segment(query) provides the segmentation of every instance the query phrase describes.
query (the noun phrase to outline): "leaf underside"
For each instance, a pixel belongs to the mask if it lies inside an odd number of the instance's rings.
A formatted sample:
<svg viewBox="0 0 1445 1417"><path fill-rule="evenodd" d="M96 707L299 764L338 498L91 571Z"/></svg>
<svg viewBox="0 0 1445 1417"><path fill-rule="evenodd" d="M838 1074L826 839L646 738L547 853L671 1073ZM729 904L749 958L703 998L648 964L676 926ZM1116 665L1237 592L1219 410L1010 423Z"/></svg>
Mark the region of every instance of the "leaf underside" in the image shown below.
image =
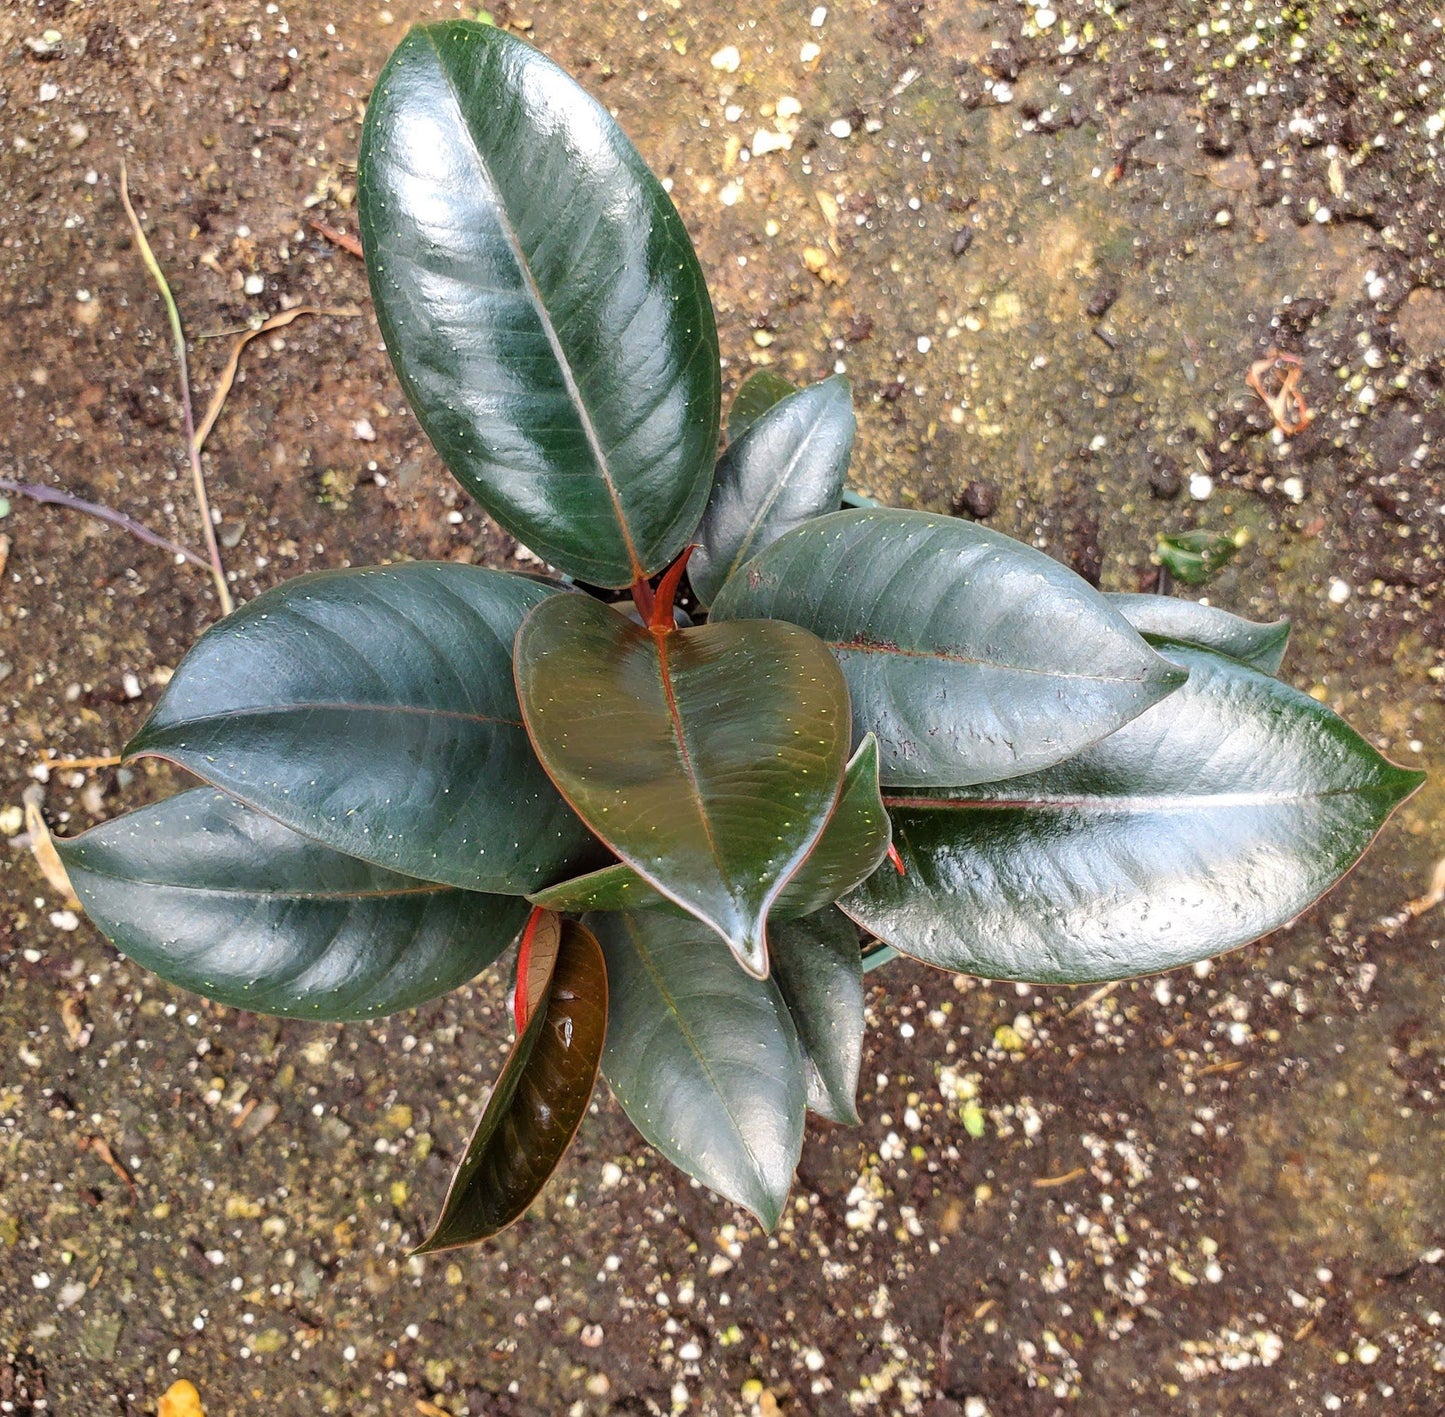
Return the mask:
<svg viewBox="0 0 1445 1417"><path fill-rule="evenodd" d="M635 914L606 912L586 917L605 954L610 993L610 1013L602 1071L618 1101L645 1139L678 1167L724 1197L748 1208L771 1230L779 1218L802 1147L806 1090L797 1033L776 983L751 977L714 946L702 923L651 911Z"/></svg>
<svg viewBox="0 0 1445 1417"><path fill-rule="evenodd" d="M455 21L414 28L394 51L368 104L358 169L360 224L375 309L395 370L423 427L452 472L504 527L547 561L590 585L621 587L670 563L684 546L707 500L719 426L720 373L714 316L701 269L673 203L611 116L561 69L522 40L490 25Z"/></svg>
<svg viewBox="0 0 1445 1417"><path fill-rule="evenodd" d="M783 888L769 912L769 921L786 921L819 911L860 884L881 865L890 841L890 822L879 791L877 741L870 733L847 765L840 797L815 845ZM621 862L530 895L532 903L554 910L579 913L595 910L666 909L685 913L629 866Z"/></svg>
<svg viewBox="0 0 1445 1417"><path fill-rule="evenodd" d="M1176 967L1243 944L1289 921L1335 882L1360 855L1393 809L1418 786L1424 775L1396 767L1317 701L1231 659L1202 650L1171 646L1169 654L1190 671L1187 685L1115 734L1066 763L1040 773L968 790L885 794L907 876L880 871L840 904L856 921L896 949L931 964L988 978L1063 983L1106 981Z"/></svg>
<svg viewBox="0 0 1445 1417"><path fill-rule="evenodd" d="M1110 593L1106 598L1150 643L1179 643L1221 653L1270 675L1278 673L1287 645L1291 626L1288 619L1266 624L1248 620L1219 609L1180 598L1149 594Z"/></svg>
<svg viewBox="0 0 1445 1417"><path fill-rule="evenodd" d="M488 1239L519 1219L546 1185L572 1142L593 1094L607 1028L608 1006L607 975L598 941L583 925L564 921L549 984L510 1052L451 1184L437 1225L415 1253L444 1250Z"/></svg>
<svg viewBox="0 0 1445 1417"><path fill-rule="evenodd" d="M184 658L156 708L126 752L166 757L237 798L333 849L411 876L478 891L517 895L596 861L595 844L537 763L521 720L511 673L512 642L526 610L559 592L527 578L460 564L411 563L298 577L255 599L208 631Z"/></svg>
<svg viewBox="0 0 1445 1417"><path fill-rule="evenodd" d="M781 925L773 936L773 974L796 1027L803 1057L809 1109L830 1120L849 1125L857 1125L856 1096L862 1058L865 1017L860 948L856 927L841 911L831 908Z"/></svg>
<svg viewBox="0 0 1445 1417"><path fill-rule="evenodd" d="M872 509L843 511L813 520L775 541L728 580L712 608L713 623L760 616L802 624L834 648L850 686L856 738L871 730L879 737L885 786L962 786L1019 775L1064 760L1124 724L1179 686L1185 674L1153 652L1115 609L1079 577L1038 551L978 525L919 512Z"/></svg>
<svg viewBox="0 0 1445 1417"><path fill-rule="evenodd" d="M711 495L695 535L696 549L688 565L688 578L701 604L708 605L731 574L765 546L807 520L838 509L856 430L850 387L839 375L783 398L763 412L726 451L717 466Z"/></svg>
<svg viewBox="0 0 1445 1417"><path fill-rule="evenodd" d="M523 714L538 755L564 796L614 853L664 895L710 925L754 974L767 973L765 918L783 884L817 840L836 802L847 755L849 719L846 686L828 650L806 631L782 623L756 622L652 633L591 598L570 595L542 605L524 622L516 644L516 676Z"/></svg>
<svg viewBox="0 0 1445 1417"><path fill-rule="evenodd" d="M496 959L515 937L528 912L520 897L470 893L407 877L335 852L211 789L195 789L108 822L57 846L85 911L121 952L169 982L224 1004L265 1014L328 1020L371 1018L421 1004L464 983Z"/></svg>

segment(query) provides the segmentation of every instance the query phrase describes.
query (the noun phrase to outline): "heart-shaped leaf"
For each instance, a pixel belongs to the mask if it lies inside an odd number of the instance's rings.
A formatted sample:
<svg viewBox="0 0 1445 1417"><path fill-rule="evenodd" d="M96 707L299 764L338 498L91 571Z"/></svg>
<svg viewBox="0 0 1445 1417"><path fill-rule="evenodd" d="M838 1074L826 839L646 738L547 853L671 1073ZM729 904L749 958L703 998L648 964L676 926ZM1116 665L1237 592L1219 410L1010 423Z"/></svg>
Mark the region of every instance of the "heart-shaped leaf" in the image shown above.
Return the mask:
<svg viewBox="0 0 1445 1417"><path fill-rule="evenodd" d="M57 846L86 912L121 952L169 982L233 1007L265 1014L329 1020L370 1018L419 1005L466 982L498 957L522 927L528 907L520 898L462 891L400 875L330 849L211 789L196 789L112 820Z"/></svg>
<svg viewBox="0 0 1445 1417"><path fill-rule="evenodd" d="M870 733L848 764L838 801L814 847L784 887L768 914L771 921L789 920L819 911L860 884L882 863L891 839L890 822L879 791L877 740ZM536 892L528 898L536 905L574 914L598 910L680 909L653 887L629 865L619 863Z"/></svg>
<svg viewBox="0 0 1445 1417"><path fill-rule="evenodd" d="M520 1218L551 1177L571 1143L590 1102L601 1058L608 1018L608 979L598 941L583 925L540 912L528 929L537 931L535 940L523 940L532 967L523 962L519 987L527 986L528 997L517 1005L522 1026L450 1186L437 1225L415 1253L444 1250L488 1239Z"/></svg>
<svg viewBox="0 0 1445 1417"><path fill-rule="evenodd" d="M1104 741L1048 771L969 790L885 794L906 876L880 871L840 904L860 924L903 953L937 966L990 978L1073 984L1109 980L1162 970L1218 954L1284 924L1333 884L1364 850L1389 814L1424 778L1389 763L1345 723L1315 700L1231 659L1201 650L1172 646L1168 653L1190 671L1186 686Z"/></svg>
<svg viewBox="0 0 1445 1417"><path fill-rule="evenodd" d="M729 443L735 442L773 405L797 391L797 387L791 381L769 369L763 368L752 372L743 380L736 393L728 416L726 432Z"/></svg>
<svg viewBox="0 0 1445 1417"><path fill-rule="evenodd" d="M770 545L727 582L712 608L713 623L762 616L805 626L829 644L839 656L852 696L855 735L878 733L885 785L960 786L1018 775L1066 759L1130 720L1183 682L1183 672L1154 653L1109 603L1078 576L1036 550L978 525L920 512L866 509L842 511L807 522Z"/></svg>
<svg viewBox="0 0 1445 1417"><path fill-rule="evenodd" d="M837 909L832 908L780 925L774 933L772 949L773 974L797 1029L804 1062L808 1108L831 1121L857 1125L856 1096L863 1049L864 1011L861 956L856 926Z"/></svg>
<svg viewBox="0 0 1445 1417"><path fill-rule="evenodd" d="M1149 594L1110 593L1106 598L1150 643L1175 642L1215 651L1273 676L1280 669L1290 633L1290 623L1287 619L1268 624L1249 621L1217 608L1174 597Z"/></svg>
<svg viewBox="0 0 1445 1417"><path fill-rule="evenodd" d="M647 1141L678 1167L724 1197L748 1208L771 1230L779 1218L801 1150L806 1092L802 1060L793 1021L774 981L751 978L713 945L707 928L697 921L655 911L633 914L607 912L588 917L605 954L611 1004L602 1071L623 1109Z"/></svg>
<svg viewBox="0 0 1445 1417"><path fill-rule="evenodd" d="M812 848L834 807L847 757L849 724L847 687L827 647L799 627L766 621L651 631L587 596L573 595L542 603L522 624L514 661L523 716L539 757L564 796L611 850L660 892L718 931L749 971L767 973L765 918L784 883Z"/></svg>
<svg viewBox="0 0 1445 1417"><path fill-rule="evenodd" d="M595 844L552 786L533 754L521 721L511 671L511 646L524 613L559 592L530 579L459 564L411 563L381 568L328 572L296 578L252 601L208 631L182 661L155 710L126 752L168 758L244 802L336 850L410 875L473 890L520 894L593 859Z"/></svg>
<svg viewBox="0 0 1445 1417"><path fill-rule="evenodd" d="M711 496L695 535L697 546L688 566L689 580L701 604L708 605L731 574L758 551L803 522L838 509L855 433L850 385L839 375L781 399L755 419L740 438L730 444L717 466Z"/></svg>
<svg viewBox="0 0 1445 1417"><path fill-rule="evenodd" d="M454 21L413 28L387 62L368 105L358 168L361 231L376 313L398 377L427 434L455 475L501 524L546 560L591 585L622 586L671 562L686 543L707 499L719 427L720 375L714 316L700 267L674 205L608 112L553 63L521 40L493 26Z"/></svg>

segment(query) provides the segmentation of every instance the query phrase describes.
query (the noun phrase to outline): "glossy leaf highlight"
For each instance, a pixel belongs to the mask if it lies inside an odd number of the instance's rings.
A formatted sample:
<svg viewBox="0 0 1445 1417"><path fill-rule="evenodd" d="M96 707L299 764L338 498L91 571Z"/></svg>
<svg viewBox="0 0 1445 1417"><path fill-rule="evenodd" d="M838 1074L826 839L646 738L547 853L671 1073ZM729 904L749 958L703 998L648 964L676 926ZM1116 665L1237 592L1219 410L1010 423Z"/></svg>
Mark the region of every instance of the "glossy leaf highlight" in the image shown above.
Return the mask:
<svg viewBox="0 0 1445 1417"><path fill-rule="evenodd" d="M802 1146L806 1089L796 1030L776 983L751 977L717 948L701 922L656 912L598 914L586 919L600 941L606 961L611 1003L602 1071L622 1107L646 1140L678 1167L724 1197L746 1207L771 1230L781 1213Z"/></svg>
<svg viewBox="0 0 1445 1417"><path fill-rule="evenodd" d="M856 430L850 386L842 376L837 376L782 398L763 412L727 449L717 466L711 495L695 535L697 545L687 573L701 604L709 605L729 576L766 545L805 521L838 509Z"/></svg>
<svg viewBox="0 0 1445 1417"><path fill-rule="evenodd" d="M783 888L769 912L770 921L788 920L817 912L864 881L883 862L890 840L890 822L882 801L878 778L877 740L869 734L848 765L839 798L815 846ZM578 914L593 910L632 910L666 908L681 910L625 863L616 864L537 892L529 897L535 905Z"/></svg>
<svg viewBox="0 0 1445 1417"><path fill-rule="evenodd" d="M490 25L453 21L414 28L393 52L368 103L358 170L361 231L376 314L398 377L426 432L454 474L504 527L544 559L591 585L621 587L672 562L689 537L707 500L719 426L720 376L714 316L702 273L685 229L669 198L608 112L558 67L520 39Z"/></svg>
<svg viewBox="0 0 1445 1417"><path fill-rule="evenodd" d="M873 730L879 737L884 785L960 786L1023 774L1065 759L1120 727L1176 688L1185 675L1150 649L1115 609L1077 575L1034 549L973 523L917 512L869 509L842 511L807 522L768 546L725 585L712 608L713 623L762 616L803 625L831 645L841 663L851 691L855 738Z"/></svg>
<svg viewBox="0 0 1445 1417"><path fill-rule="evenodd" d="M331 850L218 792L197 788L108 822L56 845L88 915L122 953L171 983L227 1005L266 1014L325 1020L365 1019L413 1007L463 984L495 960L515 937L527 915L526 903L517 897L478 894L406 877Z"/></svg>
<svg viewBox="0 0 1445 1417"><path fill-rule="evenodd" d="M594 861L595 843L550 783L532 751L518 709L511 671L512 640L526 611L559 592L527 578L459 564L410 564L300 576L255 599L209 630L183 659L156 708L126 752L164 757L289 826L341 852L402 873L471 890L518 894Z"/></svg>
<svg viewBox="0 0 1445 1417"><path fill-rule="evenodd" d="M607 1028L608 1006L607 975L598 941L583 925L551 919L556 939L549 952L556 962L531 1002L526 1026L515 1042L452 1181L437 1225L415 1253L449 1249L490 1238L520 1218L545 1186L573 1140L593 1094Z"/></svg>
<svg viewBox="0 0 1445 1417"><path fill-rule="evenodd" d="M856 1097L862 1057L865 1018L860 948L856 927L841 911L831 908L779 926L773 941L773 974L796 1027L803 1056L808 1108L831 1121L857 1125Z"/></svg>
<svg viewBox="0 0 1445 1417"><path fill-rule="evenodd" d="M1151 643L1175 642L1218 652L1273 676L1279 671L1289 639L1290 622L1284 619L1266 624L1248 620L1217 608L1175 597L1149 594L1110 593L1106 599Z"/></svg>
<svg viewBox="0 0 1445 1417"><path fill-rule="evenodd" d="M1109 980L1162 970L1218 954L1286 923L1335 882L1360 855L1393 809L1419 785L1424 775L1395 767L1322 704L1270 677L1208 650L1169 648L1191 676L1184 688L1072 761L1033 775L968 790L885 794L907 875L879 872L840 904L856 921L901 952L941 967L990 978L1073 984Z"/></svg>
<svg viewBox="0 0 1445 1417"><path fill-rule="evenodd" d="M567 596L540 605L524 622L516 644L516 677L523 715L538 755L561 792L610 849L657 890L712 927L755 975L767 972L765 918L784 883L818 839L837 798L848 749L848 694L840 671L824 644L797 626L765 621L651 632L589 597Z"/></svg>

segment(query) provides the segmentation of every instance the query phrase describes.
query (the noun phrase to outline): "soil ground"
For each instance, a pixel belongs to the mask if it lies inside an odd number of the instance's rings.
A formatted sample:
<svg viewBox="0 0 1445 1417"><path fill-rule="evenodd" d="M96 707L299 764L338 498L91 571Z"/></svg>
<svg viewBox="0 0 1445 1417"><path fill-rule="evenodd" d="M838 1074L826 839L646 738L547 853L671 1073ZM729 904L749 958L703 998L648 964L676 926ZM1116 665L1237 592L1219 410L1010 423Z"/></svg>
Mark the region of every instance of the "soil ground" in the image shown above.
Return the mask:
<svg viewBox="0 0 1445 1417"><path fill-rule="evenodd" d="M713 280L729 386L764 362L801 379L847 370L860 414L854 482L887 502L983 516L1117 590L1153 585L1156 535L1196 526L1249 538L1207 593L1215 604L1296 625L1286 676L1345 713L1392 758L1433 772L1349 880L1292 926L1209 967L1090 992L978 984L900 963L869 977L872 1030L856 1131L811 1124L790 1214L771 1238L645 1151L604 1089L572 1155L530 1218L485 1250L409 1261L507 1042L498 978L374 1026L312 1027L217 1009L128 965L45 885L13 809L37 782L54 828L71 833L174 786L159 768L38 771L41 757L115 753L217 607L205 576L89 517L11 497L0 615L0 1187L0 1413L145 1414L177 1378L195 1382L210 1413L620 1413L1249 1414L1445 1412L1445 911L1404 915L1445 850L1445 607L1441 598L1445 503L1445 37L1429 6L1356 0L1059 0L1040 6L906 0L778 6L540 3L494 7L611 105L676 198ZM13 0L0 14L0 475L67 488L197 544L165 316L129 238L117 194L121 160L193 337L194 381L203 402L238 327L298 302L361 314L306 317L254 344L207 449L206 470L238 598L306 570L411 556L509 563L517 549L455 488L419 435L381 351L359 262L308 226L311 216L352 231L358 125L373 76L409 23L458 9L414 0ZM1312 425L1283 439L1243 378L1271 346L1300 356Z"/></svg>

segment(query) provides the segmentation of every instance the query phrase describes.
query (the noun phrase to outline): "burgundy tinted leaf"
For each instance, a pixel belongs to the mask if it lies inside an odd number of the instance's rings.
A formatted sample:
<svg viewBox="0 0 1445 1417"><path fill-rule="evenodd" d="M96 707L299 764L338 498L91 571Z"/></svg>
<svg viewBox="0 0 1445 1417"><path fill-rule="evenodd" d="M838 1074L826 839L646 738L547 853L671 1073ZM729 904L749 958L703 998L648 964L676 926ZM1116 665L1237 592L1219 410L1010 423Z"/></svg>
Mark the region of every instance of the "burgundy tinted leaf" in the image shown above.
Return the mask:
<svg viewBox="0 0 1445 1417"><path fill-rule="evenodd" d="M439 1222L415 1253L448 1249L490 1238L520 1218L545 1185L566 1152L587 1109L595 1083L605 1038L608 1008L606 971L598 941L586 927L568 920L559 927L554 967L544 993L513 1046L449 1189ZM544 914L533 956L534 968L523 967L531 989L546 955L552 930Z"/></svg>

